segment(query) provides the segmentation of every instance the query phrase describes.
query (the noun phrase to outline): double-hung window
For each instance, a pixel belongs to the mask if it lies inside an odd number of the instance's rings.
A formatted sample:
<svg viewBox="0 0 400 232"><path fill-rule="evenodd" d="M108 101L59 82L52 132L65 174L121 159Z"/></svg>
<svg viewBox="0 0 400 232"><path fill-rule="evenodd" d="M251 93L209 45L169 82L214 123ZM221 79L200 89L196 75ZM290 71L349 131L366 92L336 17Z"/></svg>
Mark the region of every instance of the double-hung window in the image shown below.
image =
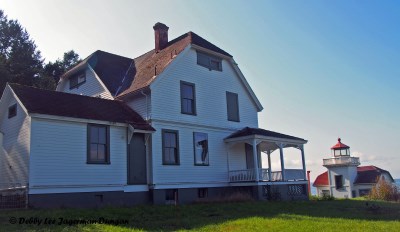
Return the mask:
<svg viewBox="0 0 400 232"><path fill-rule="evenodd" d="M196 115L196 110L195 91L195 84L182 81L180 82L181 102L181 113L184 114Z"/></svg>
<svg viewBox="0 0 400 232"><path fill-rule="evenodd" d="M88 148L87 163L96 164L109 164L110 162L110 152L109 131L109 127L104 125L90 124L88 126Z"/></svg>
<svg viewBox="0 0 400 232"><path fill-rule="evenodd" d="M230 92L226 92L227 110L227 117L229 121L233 121L238 122L240 121L239 116L239 109L238 94Z"/></svg>
<svg viewBox="0 0 400 232"><path fill-rule="evenodd" d="M162 143L163 163L165 165L179 165L179 142L178 131L172 130L162 130Z"/></svg>

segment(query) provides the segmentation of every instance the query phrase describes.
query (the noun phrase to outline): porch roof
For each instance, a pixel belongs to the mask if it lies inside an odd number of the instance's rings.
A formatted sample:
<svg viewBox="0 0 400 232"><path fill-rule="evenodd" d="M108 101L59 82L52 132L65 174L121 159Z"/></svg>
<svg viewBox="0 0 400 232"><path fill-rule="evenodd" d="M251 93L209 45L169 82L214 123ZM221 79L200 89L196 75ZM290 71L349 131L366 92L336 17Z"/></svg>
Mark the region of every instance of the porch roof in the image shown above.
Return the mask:
<svg viewBox="0 0 400 232"><path fill-rule="evenodd" d="M297 137L280 133L259 128L254 128L246 127L233 133L224 139L225 142L229 143L246 142L251 144L251 140L255 139L259 142L261 151L272 151L279 148L278 144L284 144L283 147L298 147L299 145L306 144L308 141L304 139Z"/></svg>
<svg viewBox="0 0 400 232"><path fill-rule="evenodd" d="M253 135L258 135L263 136L276 138L283 139L298 140L302 142L307 142L307 140L297 137L280 133L263 129L259 128L254 128L246 127L242 129L233 133L224 139L226 140L230 139L235 138L245 137Z"/></svg>

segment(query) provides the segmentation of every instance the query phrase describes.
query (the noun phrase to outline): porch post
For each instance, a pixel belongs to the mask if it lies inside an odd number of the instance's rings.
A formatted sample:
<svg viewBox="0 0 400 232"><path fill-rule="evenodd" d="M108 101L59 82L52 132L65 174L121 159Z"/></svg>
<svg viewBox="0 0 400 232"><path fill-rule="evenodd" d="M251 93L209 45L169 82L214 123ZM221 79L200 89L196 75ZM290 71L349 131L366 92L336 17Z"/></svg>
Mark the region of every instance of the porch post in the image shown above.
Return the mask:
<svg viewBox="0 0 400 232"><path fill-rule="evenodd" d="M258 164L258 160L257 147L257 143L256 139L254 139L252 140L253 154L254 166L255 174L255 178L257 182L259 181L259 177Z"/></svg>
<svg viewBox="0 0 400 232"><path fill-rule="evenodd" d="M277 145L279 146L280 155L281 169L282 181L285 181L285 169L284 162L283 151L283 147L284 145L282 144Z"/></svg>
<svg viewBox="0 0 400 232"><path fill-rule="evenodd" d="M271 151L267 151L268 161L268 173L269 181L272 181L272 177L271 166L271 156L270 158L271 154Z"/></svg>
<svg viewBox="0 0 400 232"><path fill-rule="evenodd" d="M306 177L306 170L305 159L304 150L304 146L302 145L300 145L299 148L301 152L302 160L302 166L304 174L304 180L308 179Z"/></svg>

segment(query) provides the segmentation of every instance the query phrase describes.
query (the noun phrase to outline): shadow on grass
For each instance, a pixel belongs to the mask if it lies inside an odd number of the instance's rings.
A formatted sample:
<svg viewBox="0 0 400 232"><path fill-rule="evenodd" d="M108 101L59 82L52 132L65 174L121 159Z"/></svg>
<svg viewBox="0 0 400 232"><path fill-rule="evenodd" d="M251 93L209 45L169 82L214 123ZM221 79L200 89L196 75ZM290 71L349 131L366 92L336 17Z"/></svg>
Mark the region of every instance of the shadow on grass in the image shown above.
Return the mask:
<svg viewBox="0 0 400 232"><path fill-rule="evenodd" d="M131 229L144 230L160 230L169 231L198 229L236 220L250 218L261 218L285 220L304 220L309 217L316 218L347 219L354 219L366 221L400 221L400 203L396 203L344 200L337 200L333 201L276 202L221 203L207 204L201 204L177 206L140 206L129 208L76 209L36 210L0 211L0 226L7 231L35 230L68 231L96 231L103 230L112 231L116 230L121 231L130 231ZM71 220L83 219L86 220L97 220L101 218L108 220L119 220L120 222L125 220L129 223L114 224L109 222L104 224L89 224L83 225ZM48 225L26 224L27 222L20 224L21 218L34 222L35 218L40 219L50 218L56 220L56 224L52 225ZM17 219L17 224L11 224L9 219L13 217ZM61 220L60 218L64 219L65 223L57 225Z"/></svg>

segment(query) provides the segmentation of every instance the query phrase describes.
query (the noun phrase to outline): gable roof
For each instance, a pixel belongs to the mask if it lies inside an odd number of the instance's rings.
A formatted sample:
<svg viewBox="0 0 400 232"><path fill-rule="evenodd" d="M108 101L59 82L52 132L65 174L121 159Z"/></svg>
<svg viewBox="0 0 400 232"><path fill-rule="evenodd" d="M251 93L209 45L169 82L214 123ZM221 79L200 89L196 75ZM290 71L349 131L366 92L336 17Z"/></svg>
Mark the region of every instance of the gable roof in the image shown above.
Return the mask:
<svg viewBox="0 0 400 232"><path fill-rule="evenodd" d="M131 125L136 129L142 130L155 131L143 118L124 103L117 100L109 100L98 98L47 90L15 84L8 84L12 89L29 113L34 113L47 115L62 116L66 117L88 119L113 122L126 123Z"/></svg>
<svg viewBox="0 0 400 232"><path fill-rule="evenodd" d="M355 180L354 184L359 184L376 183L378 179L379 176L385 173L388 174L391 179L392 182L394 182L394 180L390 173L387 171L383 169L370 165L372 166L362 166L357 168L357 176Z"/></svg>
<svg viewBox="0 0 400 232"><path fill-rule="evenodd" d="M242 129L237 131L225 138L226 139L236 138L241 137L252 135L259 135L284 139L301 140L305 142L307 142L307 141L301 138L296 137L280 133L263 129L259 128L254 128L246 127Z"/></svg>
<svg viewBox="0 0 400 232"><path fill-rule="evenodd" d="M377 183L378 177L384 173L388 174L391 179L392 183L394 180L390 173L387 171L372 165L369 166L361 166L357 167L357 175L354 184L372 184ZM314 182L313 185L314 187L323 186L329 186L328 176L328 172L326 171L318 176Z"/></svg>

